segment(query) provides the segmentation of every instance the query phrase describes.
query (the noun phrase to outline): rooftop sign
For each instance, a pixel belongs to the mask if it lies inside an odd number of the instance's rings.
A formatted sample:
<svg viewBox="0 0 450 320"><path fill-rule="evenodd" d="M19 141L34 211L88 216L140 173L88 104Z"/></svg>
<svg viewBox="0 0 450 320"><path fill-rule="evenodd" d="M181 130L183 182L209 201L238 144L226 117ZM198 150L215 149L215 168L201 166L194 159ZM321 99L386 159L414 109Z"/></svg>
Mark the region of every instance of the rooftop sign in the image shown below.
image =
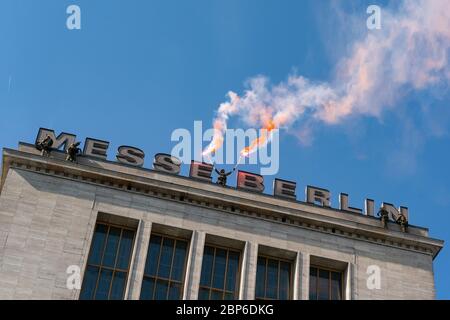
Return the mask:
<svg viewBox="0 0 450 320"><path fill-rule="evenodd" d="M91 138L86 138L82 151L79 147L80 143L76 141L76 135L64 132L56 136L53 129L40 128L35 143L36 148L41 151L43 156L49 156L53 150L63 150L67 155L66 161L76 162L78 157L92 157L97 159L106 160L110 142ZM218 185L226 186L227 178L232 172L219 171L211 164L192 160L190 166L189 177L198 180L211 183L213 172L218 176L217 181ZM408 222L408 208L402 206L398 208L389 203L382 203L380 209L377 213L386 228L389 220L399 223L402 230L406 233ZM236 189L259 193L263 193L265 186L264 176L254 173L238 170ZM116 155L117 162L142 168L144 164L145 152L138 148L124 145L118 147ZM158 153L154 155L153 166L154 170L176 175L180 173L182 160L169 154L163 153ZM305 201L310 204L325 207L331 207L331 194L329 190L307 185L305 191ZM296 182L274 178L273 183L273 196L297 202L297 187ZM349 206L349 194L339 193L339 210L370 216L375 216L375 202L371 199L365 199L365 210Z"/></svg>

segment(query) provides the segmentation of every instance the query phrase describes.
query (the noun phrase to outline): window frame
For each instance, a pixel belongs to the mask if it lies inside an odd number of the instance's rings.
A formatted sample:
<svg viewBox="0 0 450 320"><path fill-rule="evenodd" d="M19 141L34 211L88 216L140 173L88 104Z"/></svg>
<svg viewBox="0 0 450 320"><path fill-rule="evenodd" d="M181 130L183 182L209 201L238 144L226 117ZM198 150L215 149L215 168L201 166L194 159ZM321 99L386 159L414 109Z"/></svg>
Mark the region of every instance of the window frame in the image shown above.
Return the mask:
<svg viewBox="0 0 450 320"><path fill-rule="evenodd" d="M150 279L154 281L153 290L153 296L151 300L155 300L156 290L156 285L158 280L161 280L167 282L168 288L166 295L166 300L168 300L170 289L170 284L175 283L180 284L180 291L181 295L180 299L183 299L183 294L185 286L187 266L188 262L191 242L190 240L182 237L169 235L159 232L151 232L150 237L148 243L149 245L147 251L146 261L144 267L147 263L147 259L149 258L149 250L152 236L157 236L161 237L161 241L158 255L157 264L156 275L147 275L144 270L141 285L141 290L139 296L141 301L142 289L142 285L145 279ZM169 278L166 278L158 276L158 270L159 272L162 251L163 243L165 238L174 240L174 244L173 249L169 274ZM180 281L171 279L170 277L172 273L173 265L175 254L177 241L181 241L186 242L186 255L184 260L182 278Z"/></svg>
<svg viewBox="0 0 450 320"><path fill-rule="evenodd" d="M208 290L208 299L204 301L210 301L211 299L212 292L221 292L223 301L226 293L233 293L233 300L239 299L241 274L242 268L242 258L243 250L232 247L222 246L214 244L205 243L204 248L203 246L204 251L202 257L202 263L200 276L199 283L199 290L204 289ZM227 251L225 267L224 284L224 288L223 290L215 288L211 286L205 286L201 284L203 265L204 254L206 247L210 247L214 249L214 253L212 265L212 270L210 279L209 284L212 285L214 274L214 270L216 259L216 253L217 249L221 249ZM235 286L235 290L233 291L226 290L226 279L228 269L229 253L230 251L239 253L239 257L238 264L236 281Z"/></svg>
<svg viewBox="0 0 450 320"><path fill-rule="evenodd" d="M345 275L345 271L330 267L325 267L318 265L313 265L310 265L309 272L309 283L311 283L311 278L310 273L311 275L311 269L314 268L317 270L316 277L316 299L313 300L318 300L319 292L318 288L319 288L318 282L319 280L319 270L326 271L328 272L328 295L329 297L328 301L340 301L338 300L331 299L332 295L331 293L332 291L331 281L332 279L331 274L332 272L340 274L340 278L341 282L340 291L341 299L339 300L346 300L344 295L345 291L344 285ZM311 284L310 284L308 288L308 299L311 300L310 297L310 288Z"/></svg>
<svg viewBox="0 0 450 320"><path fill-rule="evenodd" d="M257 261L260 257L266 259L264 280L266 283L267 277L267 269L269 259L278 261L278 263L277 296L279 296L280 284L279 279L280 281L281 267L281 263L279 262L284 262L289 263L290 267L289 278L289 285L288 298L284 300L293 300L293 291L294 265L294 261L287 259L265 254L257 254ZM275 301L280 299L266 298L267 286L265 282L264 289L264 298L257 297L256 292L256 282L255 285L255 300L270 301ZM257 279L258 262L256 268L256 273L255 278Z"/></svg>
<svg viewBox="0 0 450 320"><path fill-rule="evenodd" d="M108 291L108 296L107 300L110 300L111 292L116 273L117 272L121 272L125 273L124 286L121 299L124 299L127 290L134 250L136 243L137 232L136 228L130 227L108 222L100 221L96 221L93 234L91 239L89 252L83 275L83 280L79 295L80 297L85 285L86 277L86 272L89 267L93 267L98 268L98 273L91 299L87 300L96 300L95 296L97 292L102 270L106 269L111 271L112 275ZM124 230L132 231L133 235L131 249L128 262L128 269L116 268L117 261L119 254L122 237ZM103 263L105 255L105 251L110 234L111 227L120 229L120 234L115 255L114 267L104 266ZM88 263L93 253L93 242L98 225L103 225L107 227L106 237L101 249L102 255L99 264Z"/></svg>

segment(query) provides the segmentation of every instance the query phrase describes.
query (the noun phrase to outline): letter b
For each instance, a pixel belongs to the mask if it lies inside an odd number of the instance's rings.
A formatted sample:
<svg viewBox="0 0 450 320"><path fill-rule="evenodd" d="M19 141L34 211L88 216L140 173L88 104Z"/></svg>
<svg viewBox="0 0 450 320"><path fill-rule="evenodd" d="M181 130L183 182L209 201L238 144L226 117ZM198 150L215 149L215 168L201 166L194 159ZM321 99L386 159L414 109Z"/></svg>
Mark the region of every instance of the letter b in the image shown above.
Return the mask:
<svg viewBox="0 0 450 320"><path fill-rule="evenodd" d="M242 171L238 171L237 182L237 188L256 192L261 193L264 191L264 187L263 180L264 182L263 176L252 173Z"/></svg>

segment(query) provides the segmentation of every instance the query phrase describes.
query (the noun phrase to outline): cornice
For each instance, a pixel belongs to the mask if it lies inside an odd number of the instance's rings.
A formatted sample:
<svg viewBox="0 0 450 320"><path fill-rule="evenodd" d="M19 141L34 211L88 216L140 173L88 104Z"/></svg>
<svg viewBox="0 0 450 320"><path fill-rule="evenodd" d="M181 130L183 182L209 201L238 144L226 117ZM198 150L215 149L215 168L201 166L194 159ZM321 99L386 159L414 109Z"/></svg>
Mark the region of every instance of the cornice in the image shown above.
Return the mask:
<svg viewBox="0 0 450 320"><path fill-rule="evenodd" d="M230 188L224 188L215 184L149 169L140 168L109 161L105 161L92 158L79 157L78 163L64 161L65 153L54 151L50 157L43 157L32 145L21 143L19 147L20 151L9 149L3 149L3 166L0 187L1 192L9 168L29 171L56 177L115 189L199 207L207 208L225 213L244 216L279 224L330 234L341 237L428 254L435 258L443 246L444 241L428 237L428 229L409 225L407 234L402 232L396 223L389 223L388 229L383 228L379 219L359 214L314 205Z"/></svg>

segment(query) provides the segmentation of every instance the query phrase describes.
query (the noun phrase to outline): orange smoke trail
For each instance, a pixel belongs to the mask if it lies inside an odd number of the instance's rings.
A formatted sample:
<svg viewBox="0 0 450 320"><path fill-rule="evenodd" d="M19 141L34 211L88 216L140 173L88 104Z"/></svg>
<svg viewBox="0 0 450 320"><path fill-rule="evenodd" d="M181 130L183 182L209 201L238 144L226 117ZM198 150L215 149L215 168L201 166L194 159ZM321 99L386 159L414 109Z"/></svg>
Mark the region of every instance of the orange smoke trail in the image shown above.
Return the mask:
<svg viewBox="0 0 450 320"><path fill-rule="evenodd" d="M218 120L217 119L214 123L214 133L213 138L211 142L205 149L202 153L203 156L208 156L213 153L215 152L222 147L223 143L223 137L224 125L222 121Z"/></svg>
<svg viewBox="0 0 450 320"><path fill-rule="evenodd" d="M308 143L315 124L337 125L353 117L369 116L379 118L386 112L395 107L398 101L414 90L432 89L430 94L447 94L450 81L450 13L448 0L401 0L395 9L389 6L383 9L382 28L374 32L367 32L364 37L354 37L348 45L348 54L338 59L328 82L312 81L300 75L292 74L287 80L276 85L271 85L267 77L257 76L246 80L247 88L241 96L231 91L227 93L228 101L222 103L217 111L216 120L221 121L224 129L229 118L235 116L252 126L269 116L276 123L277 127L291 128L300 124L299 136L303 145ZM267 137L263 136L241 151L242 155L247 156L261 145L267 143ZM222 140L219 134L205 151L207 153L220 148Z"/></svg>
<svg viewBox="0 0 450 320"><path fill-rule="evenodd" d="M269 120L266 125L260 132L261 132L261 136L255 139L251 142L249 146L246 147L241 150L240 155L242 157L247 157L254 152L260 148L264 146L265 146L269 139L269 135L272 130L275 129L275 125L273 121Z"/></svg>

